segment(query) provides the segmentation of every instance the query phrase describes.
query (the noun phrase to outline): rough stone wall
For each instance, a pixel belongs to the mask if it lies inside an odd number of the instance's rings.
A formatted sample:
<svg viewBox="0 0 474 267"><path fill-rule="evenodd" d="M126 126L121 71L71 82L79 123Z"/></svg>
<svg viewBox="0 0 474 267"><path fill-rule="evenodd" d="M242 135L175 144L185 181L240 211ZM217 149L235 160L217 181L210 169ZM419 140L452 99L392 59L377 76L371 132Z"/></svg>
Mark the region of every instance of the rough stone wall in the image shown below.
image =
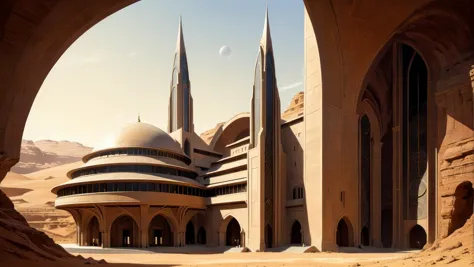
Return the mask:
<svg viewBox="0 0 474 267"><path fill-rule="evenodd" d="M14 209L14 205L6 195L0 190L0 257L4 260L10 258L15 258L31 260L55 260L69 258L73 258L73 257L44 233L31 228L23 216Z"/></svg>
<svg viewBox="0 0 474 267"><path fill-rule="evenodd" d="M452 221L455 210L454 206L456 198L455 195L456 188L463 182L470 182L474 184L474 160L473 101L474 79L474 66L472 66L470 73L471 84L464 84L438 94L437 97L437 104L440 109L438 116L438 143L440 144L438 158L438 204L439 208L438 225L438 237L441 238L448 236L448 230Z"/></svg>

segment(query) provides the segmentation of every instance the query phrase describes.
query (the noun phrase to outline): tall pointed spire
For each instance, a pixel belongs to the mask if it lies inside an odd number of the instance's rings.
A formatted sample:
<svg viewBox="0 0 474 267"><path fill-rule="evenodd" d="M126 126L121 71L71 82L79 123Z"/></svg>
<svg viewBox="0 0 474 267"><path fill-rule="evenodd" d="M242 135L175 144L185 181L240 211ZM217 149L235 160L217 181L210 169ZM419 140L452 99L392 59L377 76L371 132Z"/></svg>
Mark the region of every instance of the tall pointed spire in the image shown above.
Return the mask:
<svg viewBox="0 0 474 267"><path fill-rule="evenodd" d="M179 25L177 42L176 49L177 54L182 55L186 53L185 48L183 33L182 24L182 17L180 14L179 19Z"/></svg>
<svg viewBox="0 0 474 267"><path fill-rule="evenodd" d="M140 115L138 112L138 122L141 122Z"/></svg>
<svg viewBox="0 0 474 267"><path fill-rule="evenodd" d="M261 44L264 50L269 51L273 50L272 49L272 44L270 30L269 21L268 10L268 6L267 4L266 9L265 18L264 27L261 40Z"/></svg>

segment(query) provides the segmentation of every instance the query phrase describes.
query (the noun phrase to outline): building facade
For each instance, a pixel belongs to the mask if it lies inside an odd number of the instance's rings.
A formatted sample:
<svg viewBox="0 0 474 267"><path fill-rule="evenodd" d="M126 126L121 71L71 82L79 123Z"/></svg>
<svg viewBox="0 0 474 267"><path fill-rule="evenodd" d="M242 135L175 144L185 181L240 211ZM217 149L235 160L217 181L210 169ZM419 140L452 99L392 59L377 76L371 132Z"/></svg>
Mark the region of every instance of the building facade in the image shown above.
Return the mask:
<svg viewBox="0 0 474 267"><path fill-rule="evenodd" d="M423 57L403 39L394 40L384 49L364 81L364 87L356 101L356 113L346 110L345 93L339 90L321 90L323 80L320 63L324 55L320 56L314 26L305 13L305 99L304 112L282 120L269 23L267 15L256 61L250 113L240 113L218 128L207 143L194 132L193 103L182 26L180 22L171 80L167 132L149 124L138 122L124 129L110 147L100 148L85 156L83 166L68 173L71 180L52 189L58 196L55 207L70 211L76 221L78 245L100 245L106 247L129 246L133 247L202 245L215 246L242 246L254 252L292 245L335 251L341 247L362 245L379 247L420 248L432 242L436 236L446 236L461 226L472 214L472 170L460 174L466 182L456 184L456 193L450 198L458 207L448 222L441 218L445 205L437 188L440 183L435 177L449 176L460 158L472 152L472 127L466 126L466 131L455 131L454 121L445 122L456 136L451 143L437 139L436 117L447 115L434 107L458 101L468 115L472 113L466 87L459 89L461 98L430 91L432 77ZM438 147L446 157L439 159Z"/></svg>

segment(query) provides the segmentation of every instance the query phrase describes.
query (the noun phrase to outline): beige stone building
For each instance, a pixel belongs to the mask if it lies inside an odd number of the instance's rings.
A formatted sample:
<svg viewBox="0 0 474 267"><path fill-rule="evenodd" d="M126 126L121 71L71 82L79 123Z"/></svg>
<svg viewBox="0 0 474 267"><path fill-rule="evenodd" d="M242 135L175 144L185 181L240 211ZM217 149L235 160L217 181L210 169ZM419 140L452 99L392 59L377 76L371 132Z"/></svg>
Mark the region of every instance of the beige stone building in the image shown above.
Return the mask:
<svg viewBox="0 0 474 267"><path fill-rule="evenodd" d="M180 22L171 78L169 105L168 133L150 124L139 121L125 127L109 145L97 149L83 158L84 165L67 173L71 180L54 188L53 192L57 194L56 207L70 212L76 220L78 244L88 246L118 247L181 246L193 244L246 247L254 251L293 244L302 246L308 222L304 207L303 164L303 114L288 114L285 121L281 119L280 104L276 80L271 36L267 15L255 68L255 79L250 112L237 115L218 128L207 142L194 132L191 86L182 27Z"/></svg>

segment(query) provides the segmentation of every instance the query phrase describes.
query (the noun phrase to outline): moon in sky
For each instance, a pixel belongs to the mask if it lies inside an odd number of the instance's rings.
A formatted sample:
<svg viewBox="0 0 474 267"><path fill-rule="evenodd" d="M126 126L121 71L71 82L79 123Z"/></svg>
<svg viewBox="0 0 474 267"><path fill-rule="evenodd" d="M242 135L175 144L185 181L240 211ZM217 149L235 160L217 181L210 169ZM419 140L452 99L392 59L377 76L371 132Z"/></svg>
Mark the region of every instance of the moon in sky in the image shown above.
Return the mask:
<svg viewBox="0 0 474 267"><path fill-rule="evenodd" d="M220 48L219 53L221 57L229 57L231 55L232 51L230 47L225 45Z"/></svg>

